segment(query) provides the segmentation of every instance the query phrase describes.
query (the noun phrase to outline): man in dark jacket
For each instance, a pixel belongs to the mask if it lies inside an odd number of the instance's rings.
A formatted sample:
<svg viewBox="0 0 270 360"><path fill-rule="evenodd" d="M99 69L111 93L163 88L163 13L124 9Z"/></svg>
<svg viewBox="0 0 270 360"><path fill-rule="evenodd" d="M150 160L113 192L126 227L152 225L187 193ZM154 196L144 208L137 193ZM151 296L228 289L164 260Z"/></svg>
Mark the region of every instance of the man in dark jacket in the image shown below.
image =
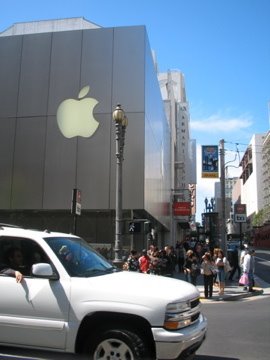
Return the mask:
<svg viewBox="0 0 270 360"><path fill-rule="evenodd" d="M231 255L229 259L230 264L232 268L228 279L231 281L233 280L233 277L237 269L238 273L238 279L239 279L241 274L241 270L239 264L239 260L238 249L236 246L233 251L232 250Z"/></svg>

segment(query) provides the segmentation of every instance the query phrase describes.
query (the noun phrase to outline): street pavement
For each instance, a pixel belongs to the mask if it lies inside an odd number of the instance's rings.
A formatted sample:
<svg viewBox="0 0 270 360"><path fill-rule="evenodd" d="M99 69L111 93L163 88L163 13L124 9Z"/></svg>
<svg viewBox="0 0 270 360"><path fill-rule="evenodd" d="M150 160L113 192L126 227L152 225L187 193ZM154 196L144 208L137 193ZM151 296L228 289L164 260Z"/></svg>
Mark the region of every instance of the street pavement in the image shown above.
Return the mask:
<svg viewBox="0 0 270 360"><path fill-rule="evenodd" d="M265 295L270 295L270 284L265 282L257 276L254 276L255 281L254 292L249 292L244 290L243 286L239 286L238 280L229 281L228 278L225 283L225 290L222 296L218 295L218 288L214 286L213 289L213 295L211 299L205 299L204 295L203 276L199 275L197 279L197 283L196 287L200 292L201 301L209 303L217 301L234 301L249 297L252 297L264 294ZM181 280L185 280L184 273L175 272L174 277Z"/></svg>

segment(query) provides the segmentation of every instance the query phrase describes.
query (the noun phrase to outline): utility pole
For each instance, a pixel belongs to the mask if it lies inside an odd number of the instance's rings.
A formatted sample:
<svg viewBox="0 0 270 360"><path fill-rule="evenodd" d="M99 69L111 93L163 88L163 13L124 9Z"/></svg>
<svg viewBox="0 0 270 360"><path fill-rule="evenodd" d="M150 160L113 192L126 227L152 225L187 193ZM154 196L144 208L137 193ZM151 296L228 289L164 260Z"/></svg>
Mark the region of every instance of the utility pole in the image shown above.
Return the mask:
<svg viewBox="0 0 270 360"><path fill-rule="evenodd" d="M224 251L224 255L227 256L227 249L226 228L226 217L225 219L226 213L226 205L225 200L226 202L225 195L225 156L224 143L224 139L223 139L219 141L220 151L219 149L220 157L220 175L221 195L221 215L220 224L221 244L222 250Z"/></svg>

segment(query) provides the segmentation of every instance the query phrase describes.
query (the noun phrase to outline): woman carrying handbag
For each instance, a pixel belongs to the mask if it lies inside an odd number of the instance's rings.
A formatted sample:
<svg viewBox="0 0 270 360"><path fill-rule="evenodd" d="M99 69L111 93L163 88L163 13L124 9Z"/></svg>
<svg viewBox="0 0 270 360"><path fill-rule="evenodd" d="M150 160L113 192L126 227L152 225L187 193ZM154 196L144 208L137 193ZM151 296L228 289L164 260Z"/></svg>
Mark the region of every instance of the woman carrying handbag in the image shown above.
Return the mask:
<svg viewBox="0 0 270 360"><path fill-rule="evenodd" d="M239 285L241 281L242 284L243 282L244 287L248 286L248 292L253 292L254 280L254 272L255 264L254 257L255 251L250 249L244 257L243 264L243 273L239 281Z"/></svg>

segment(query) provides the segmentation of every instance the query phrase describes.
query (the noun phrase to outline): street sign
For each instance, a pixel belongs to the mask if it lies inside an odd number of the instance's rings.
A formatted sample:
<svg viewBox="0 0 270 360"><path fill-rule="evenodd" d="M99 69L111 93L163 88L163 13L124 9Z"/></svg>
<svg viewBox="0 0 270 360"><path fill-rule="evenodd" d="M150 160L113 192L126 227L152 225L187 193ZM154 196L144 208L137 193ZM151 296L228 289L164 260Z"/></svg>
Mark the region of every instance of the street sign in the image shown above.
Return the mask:
<svg viewBox="0 0 270 360"><path fill-rule="evenodd" d="M191 214L191 202L174 202L173 205L173 212L174 216L190 216Z"/></svg>
<svg viewBox="0 0 270 360"><path fill-rule="evenodd" d="M178 189L180 190L175 190L175 192L173 196L173 202L172 206L173 210L173 215L176 217L186 216L190 216L191 214L191 191L188 189Z"/></svg>
<svg viewBox="0 0 270 360"><path fill-rule="evenodd" d="M246 210L246 204L234 204L234 221L237 223L245 223L247 221Z"/></svg>
<svg viewBox="0 0 270 360"><path fill-rule="evenodd" d="M246 215L237 215L236 213L235 218L235 222L246 222Z"/></svg>
<svg viewBox="0 0 270 360"><path fill-rule="evenodd" d="M73 189L72 196L72 202L71 213L74 215L81 215L81 190L77 189Z"/></svg>

